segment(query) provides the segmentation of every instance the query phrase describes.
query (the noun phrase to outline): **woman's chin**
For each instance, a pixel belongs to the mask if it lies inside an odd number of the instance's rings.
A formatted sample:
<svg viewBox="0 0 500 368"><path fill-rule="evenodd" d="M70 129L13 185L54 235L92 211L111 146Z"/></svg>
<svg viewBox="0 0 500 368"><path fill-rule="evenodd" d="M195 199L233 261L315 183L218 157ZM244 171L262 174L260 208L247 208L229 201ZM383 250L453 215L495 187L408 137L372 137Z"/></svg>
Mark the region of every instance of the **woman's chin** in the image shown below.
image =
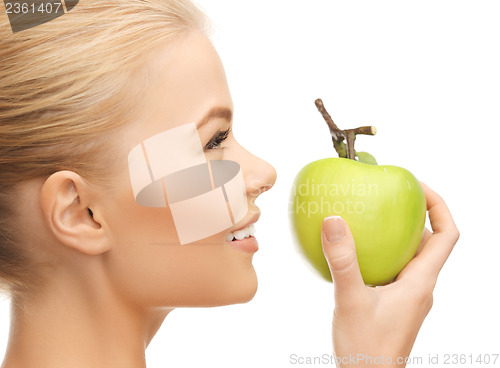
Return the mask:
<svg viewBox="0 0 500 368"><path fill-rule="evenodd" d="M239 304L243 304L248 302L252 300L256 294L258 287L258 282L256 274L252 266L252 272L244 277L240 278L237 283L232 283L223 290L219 296L220 306L225 305Z"/></svg>
<svg viewBox="0 0 500 368"><path fill-rule="evenodd" d="M246 303L252 300L256 294L258 287L258 283L256 278L253 286L247 288L246 293L242 293L240 296L240 301L235 302L234 304L241 304Z"/></svg>

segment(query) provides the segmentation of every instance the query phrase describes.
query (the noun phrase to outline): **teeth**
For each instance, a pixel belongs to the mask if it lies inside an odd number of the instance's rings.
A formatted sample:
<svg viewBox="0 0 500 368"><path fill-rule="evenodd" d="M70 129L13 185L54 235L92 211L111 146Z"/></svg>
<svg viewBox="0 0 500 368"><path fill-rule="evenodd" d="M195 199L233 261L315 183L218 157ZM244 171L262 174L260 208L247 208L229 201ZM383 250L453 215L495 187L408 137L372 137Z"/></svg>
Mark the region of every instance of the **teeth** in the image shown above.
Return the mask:
<svg viewBox="0 0 500 368"><path fill-rule="evenodd" d="M246 229L243 229L239 231L236 231L233 233L234 237L238 240L242 240L243 238L248 237L248 231L247 233Z"/></svg>
<svg viewBox="0 0 500 368"><path fill-rule="evenodd" d="M233 233L229 232L226 236L226 241L232 241L234 237L238 240L241 240L250 236L255 236L255 228L254 224L252 224L247 227L238 231L236 231Z"/></svg>

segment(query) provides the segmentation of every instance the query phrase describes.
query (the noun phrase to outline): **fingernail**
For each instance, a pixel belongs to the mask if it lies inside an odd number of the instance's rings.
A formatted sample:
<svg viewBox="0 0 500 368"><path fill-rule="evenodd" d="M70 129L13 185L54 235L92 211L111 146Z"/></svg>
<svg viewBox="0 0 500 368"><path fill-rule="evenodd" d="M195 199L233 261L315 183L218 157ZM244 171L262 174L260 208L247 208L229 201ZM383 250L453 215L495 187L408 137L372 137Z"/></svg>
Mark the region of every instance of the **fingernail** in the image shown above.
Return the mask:
<svg viewBox="0 0 500 368"><path fill-rule="evenodd" d="M325 234L328 241L331 243L340 241L345 235L345 231L343 221L340 216L332 216L325 218L324 223Z"/></svg>

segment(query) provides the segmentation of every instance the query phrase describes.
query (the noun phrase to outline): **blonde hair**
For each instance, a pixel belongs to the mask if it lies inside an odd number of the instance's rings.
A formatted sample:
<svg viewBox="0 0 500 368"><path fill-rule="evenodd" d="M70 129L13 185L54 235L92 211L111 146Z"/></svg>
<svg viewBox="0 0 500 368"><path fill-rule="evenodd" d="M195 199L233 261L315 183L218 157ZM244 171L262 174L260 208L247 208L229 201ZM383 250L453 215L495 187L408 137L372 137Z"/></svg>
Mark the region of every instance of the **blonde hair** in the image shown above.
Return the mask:
<svg viewBox="0 0 500 368"><path fill-rule="evenodd" d="M20 183L49 176L60 170L73 170L90 182L103 184L110 170L100 159L107 135L117 131L130 121L138 98L147 86L147 79L137 72L146 58L158 44L180 36L195 28L207 32L208 23L203 13L188 0L82 0L71 11L47 23L16 33L12 32L7 16L0 17L0 286L13 296L28 291L38 277L36 263L19 242L19 232L15 228L15 211L13 207L17 188Z"/></svg>

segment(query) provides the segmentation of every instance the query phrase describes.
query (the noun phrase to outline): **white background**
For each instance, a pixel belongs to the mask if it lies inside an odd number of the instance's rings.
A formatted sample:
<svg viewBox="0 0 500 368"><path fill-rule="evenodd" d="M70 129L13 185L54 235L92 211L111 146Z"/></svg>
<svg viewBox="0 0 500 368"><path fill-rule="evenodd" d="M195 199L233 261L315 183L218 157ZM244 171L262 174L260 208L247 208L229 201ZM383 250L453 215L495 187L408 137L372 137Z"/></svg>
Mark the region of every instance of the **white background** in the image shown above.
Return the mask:
<svg viewBox="0 0 500 368"><path fill-rule="evenodd" d="M405 167L439 193L446 201L461 232L461 238L441 273L434 295L435 301L415 343L412 356L427 358L438 354L442 364L445 354L471 354L500 353L500 329L499 212L500 204L497 143L500 136L500 54L500 4L496 1L408 1L256 0L250 1L198 0L213 22L215 30L213 40L224 62L235 105L234 133L236 138L249 150L274 165L279 175L274 188L256 201L263 214L256 227L260 248L253 261L259 277L259 289L255 298L248 304L207 309L184 309L171 312L147 350L148 367L293 367L290 355L317 356L331 353L331 322L334 303L332 285L319 278L303 260L292 240L287 217L288 194L295 175L306 163L335 155L326 125L313 104L320 97L341 129L373 124L378 130L377 137L359 136L356 148L372 153L380 163ZM0 347L5 348L8 332L8 301L2 301L1 306Z"/></svg>

